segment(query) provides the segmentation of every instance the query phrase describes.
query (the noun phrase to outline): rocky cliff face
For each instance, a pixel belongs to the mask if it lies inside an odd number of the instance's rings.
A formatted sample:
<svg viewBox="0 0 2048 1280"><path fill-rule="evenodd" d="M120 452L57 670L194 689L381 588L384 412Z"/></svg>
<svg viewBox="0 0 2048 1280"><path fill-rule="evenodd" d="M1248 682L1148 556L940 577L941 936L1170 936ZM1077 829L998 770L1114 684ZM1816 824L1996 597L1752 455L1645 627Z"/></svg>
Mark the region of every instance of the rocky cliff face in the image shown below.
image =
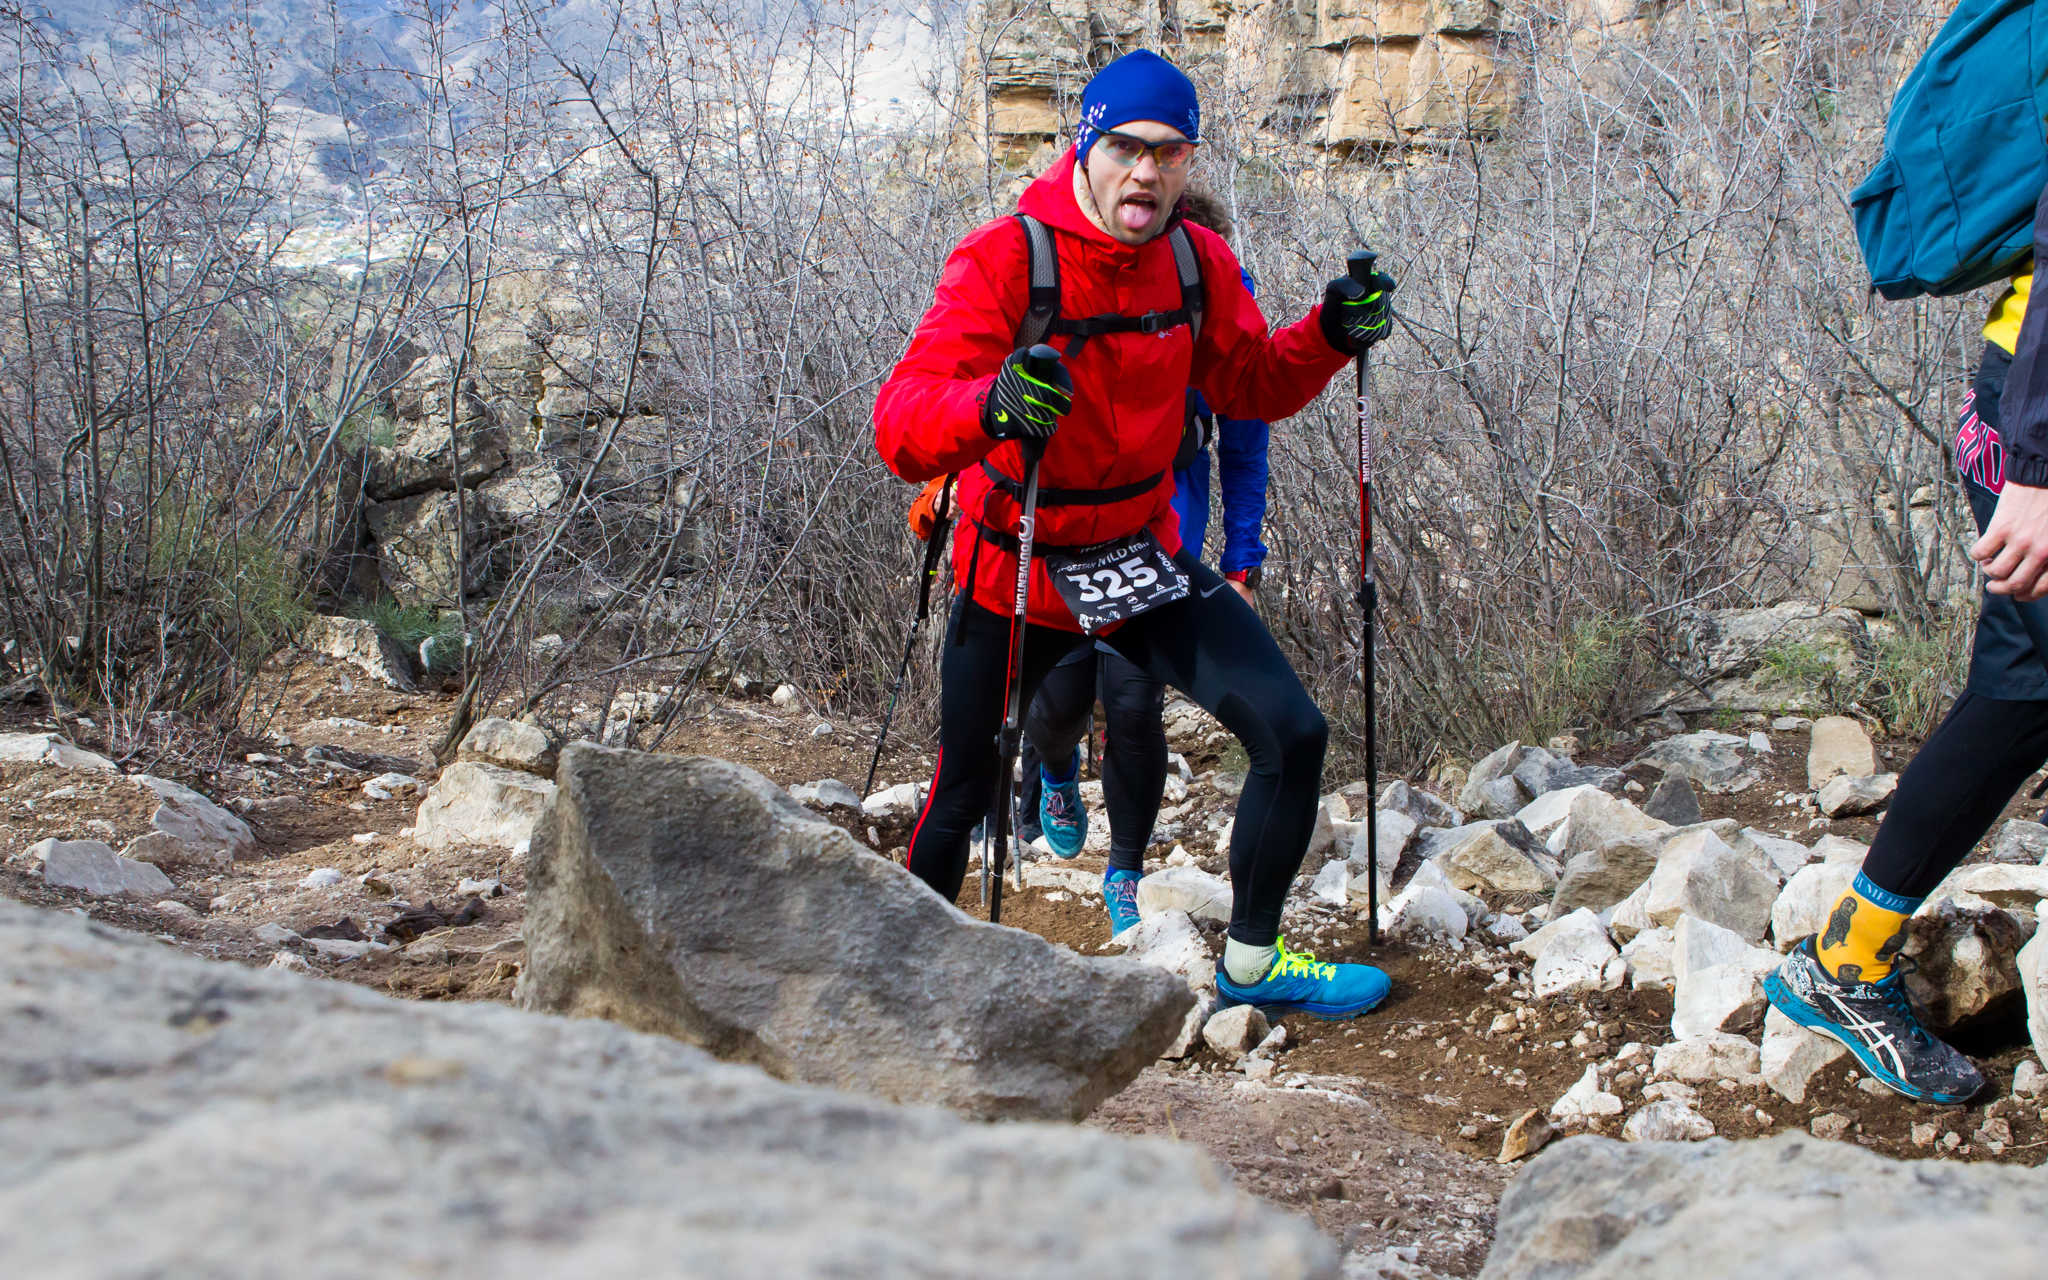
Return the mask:
<svg viewBox="0 0 2048 1280"><path fill-rule="evenodd" d="M1069 106L1095 69L1131 47L1155 47L1203 78L1212 120L1219 107L1275 141L1329 148L1445 141L1495 131L1511 111L1517 78L1495 58L1503 20L1495 0L986 0L979 10L966 70L969 101L983 107L973 138L998 154L1022 156L1061 130L1072 114Z"/></svg>

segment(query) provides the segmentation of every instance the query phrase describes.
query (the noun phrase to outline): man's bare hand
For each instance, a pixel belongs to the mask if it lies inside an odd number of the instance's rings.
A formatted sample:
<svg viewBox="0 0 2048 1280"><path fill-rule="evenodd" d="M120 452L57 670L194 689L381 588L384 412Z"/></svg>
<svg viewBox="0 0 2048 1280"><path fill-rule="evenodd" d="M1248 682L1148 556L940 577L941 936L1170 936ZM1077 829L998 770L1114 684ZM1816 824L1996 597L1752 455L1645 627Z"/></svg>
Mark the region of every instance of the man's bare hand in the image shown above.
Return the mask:
<svg viewBox="0 0 2048 1280"><path fill-rule="evenodd" d="M1970 549L1970 554L1987 576L1987 591L2008 596L2023 604L2048 595L2048 489L2009 483L2004 487L1986 532Z"/></svg>
<svg viewBox="0 0 2048 1280"><path fill-rule="evenodd" d="M1227 579L1229 584L1245 603L1256 608L1255 591L1245 583L1236 579Z"/></svg>

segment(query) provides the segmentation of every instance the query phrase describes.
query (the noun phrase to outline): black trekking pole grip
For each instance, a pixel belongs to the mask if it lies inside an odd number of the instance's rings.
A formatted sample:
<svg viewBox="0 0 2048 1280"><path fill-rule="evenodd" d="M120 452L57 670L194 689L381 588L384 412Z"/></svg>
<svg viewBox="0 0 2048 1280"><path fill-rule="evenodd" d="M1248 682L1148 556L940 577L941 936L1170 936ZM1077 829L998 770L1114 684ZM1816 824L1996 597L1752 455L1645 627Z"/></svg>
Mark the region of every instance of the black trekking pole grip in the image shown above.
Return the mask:
<svg viewBox="0 0 2048 1280"><path fill-rule="evenodd" d="M1355 251L1347 257L1347 274L1354 281L1362 285L1370 285L1371 277L1375 274L1377 253L1369 248Z"/></svg>

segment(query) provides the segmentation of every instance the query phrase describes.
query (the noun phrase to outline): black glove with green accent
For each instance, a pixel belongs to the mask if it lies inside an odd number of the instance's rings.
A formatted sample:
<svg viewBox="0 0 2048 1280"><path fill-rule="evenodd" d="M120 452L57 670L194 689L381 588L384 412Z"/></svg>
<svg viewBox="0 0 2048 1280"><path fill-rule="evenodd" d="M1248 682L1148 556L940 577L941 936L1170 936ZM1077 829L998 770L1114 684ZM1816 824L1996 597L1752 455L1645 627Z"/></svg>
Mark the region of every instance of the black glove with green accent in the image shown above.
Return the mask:
<svg viewBox="0 0 2048 1280"><path fill-rule="evenodd" d="M1019 348L1006 357L983 402L981 428L996 440L1050 439L1060 419L1073 409L1073 383L1053 347Z"/></svg>
<svg viewBox="0 0 2048 1280"><path fill-rule="evenodd" d="M1334 349L1353 356L1361 354L1390 333L1392 316L1391 296L1397 286L1394 278L1376 270L1365 284L1346 276L1332 281L1327 285L1319 319L1323 336Z"/></svg>

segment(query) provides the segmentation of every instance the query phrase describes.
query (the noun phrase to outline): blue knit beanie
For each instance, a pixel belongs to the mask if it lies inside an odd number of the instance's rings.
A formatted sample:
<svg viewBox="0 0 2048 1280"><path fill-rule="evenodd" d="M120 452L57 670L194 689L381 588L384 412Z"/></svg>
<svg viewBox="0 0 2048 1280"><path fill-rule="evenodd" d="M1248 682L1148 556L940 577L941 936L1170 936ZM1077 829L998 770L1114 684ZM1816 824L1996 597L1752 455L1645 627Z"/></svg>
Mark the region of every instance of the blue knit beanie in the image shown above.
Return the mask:
<svg viewBox="0 0 2048 1280"><path fill-rule="evenodd" d="M1153 120L1174 127L1191 141L1199 141L1200 113L1195 88L1183 72L1155 52L1139 49L1117 58L1096 74L1087 85L1081 99L1081 118L1076 130L1077 155L1082 165L1102 132L1137 120Z"/></svg>

